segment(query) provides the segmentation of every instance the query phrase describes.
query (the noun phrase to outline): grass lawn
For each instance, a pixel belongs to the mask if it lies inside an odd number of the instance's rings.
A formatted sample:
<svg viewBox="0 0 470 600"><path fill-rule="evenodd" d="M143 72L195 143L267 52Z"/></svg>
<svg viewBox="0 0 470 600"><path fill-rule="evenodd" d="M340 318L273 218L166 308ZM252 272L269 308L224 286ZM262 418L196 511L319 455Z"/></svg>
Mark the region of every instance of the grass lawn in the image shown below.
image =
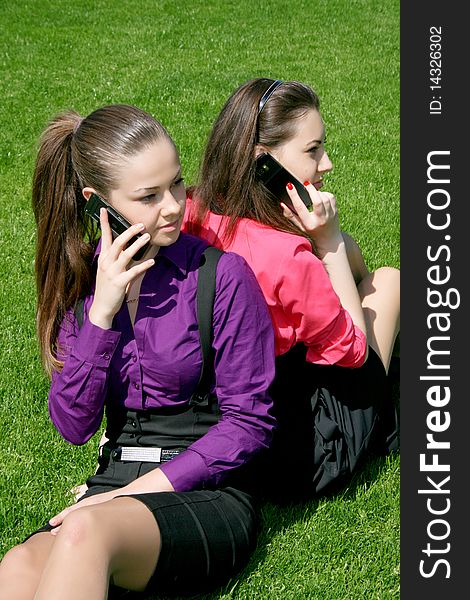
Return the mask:
<svg viewBox="0 0 470 600"><path fill-rule="evenodd" d="M120 102L136 104L155 115L166 125L180 150L186 182L194 183L208 130L226 98L240 83L257 76L301 80L313 86L320 96L327 129L327 149L335 167L324 188L338 196L342 226L359 241L370 269L386 264L399 267L399 2L371 0L298 0L262 2L258 0L94 0L24 0L14 3L0 0L0 94L0 268L1 272L0 311L2 330L0 345L0 556L67 503L67 490L84 479L94 466L98 435L85 447L75 448L63 441L50 423L47 410L48 383L40 367L34 327L35 291L33 275L34 229L30 190L37 138L51 116L64 108L75 108L84 115L105 104ZM339 600L399 598L399 456L371 461L345 492L332 498L288 507L263 506L259 546L246 571L209 599L296 599Z"/></svg>

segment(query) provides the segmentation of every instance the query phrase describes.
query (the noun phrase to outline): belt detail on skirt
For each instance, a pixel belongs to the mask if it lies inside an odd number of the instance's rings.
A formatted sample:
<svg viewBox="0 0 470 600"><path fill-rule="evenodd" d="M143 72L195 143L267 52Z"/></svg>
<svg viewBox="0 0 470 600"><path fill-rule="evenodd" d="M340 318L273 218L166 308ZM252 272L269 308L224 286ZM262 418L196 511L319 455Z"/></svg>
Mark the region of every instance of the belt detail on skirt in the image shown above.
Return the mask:
<svg viewBox="0 0 470 600"><path fill-rule="evenodd" d="M106 458L110 457L115 461L142 462L147 462L156 463L167 462L185 450L185 448L168 449L164 449L157 447L143 447L121 446L110 448L104 445L101 449L101 455Z"/></svg>

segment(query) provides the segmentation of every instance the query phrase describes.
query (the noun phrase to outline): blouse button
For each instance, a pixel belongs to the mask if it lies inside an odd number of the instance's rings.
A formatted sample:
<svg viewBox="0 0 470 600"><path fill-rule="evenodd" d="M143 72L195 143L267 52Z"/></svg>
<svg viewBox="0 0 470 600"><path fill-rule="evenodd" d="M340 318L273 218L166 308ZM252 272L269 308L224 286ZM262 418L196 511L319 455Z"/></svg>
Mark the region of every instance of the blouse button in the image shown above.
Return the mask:
<svg viewBox="0 0 470 600"><path fill-rule="evenodd" d="M135 382L134 381L134 385L133 383L135 389L138 390L140 389L140 387L139 383Z"/></svg>
<svg viewBox="0 0 470 600"><path fill-rule="evenodd" d="M137 361L137 357L134 355L132 355L132 361L135 363Z"/></svg>

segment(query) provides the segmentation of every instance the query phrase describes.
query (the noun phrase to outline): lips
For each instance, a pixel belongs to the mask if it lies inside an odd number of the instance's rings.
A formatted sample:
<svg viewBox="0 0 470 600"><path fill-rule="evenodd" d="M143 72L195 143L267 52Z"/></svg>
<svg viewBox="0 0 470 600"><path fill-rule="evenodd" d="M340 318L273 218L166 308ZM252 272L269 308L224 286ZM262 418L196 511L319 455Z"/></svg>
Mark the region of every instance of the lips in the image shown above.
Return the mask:
<svg viewBox="0 0 470 600"><path fill-rule="evenodd" d="M314 181L313 183L314 187L318 190L322 187L323 187L323 180L321 179L317 181Z"/></svg>
<svg viewBox="0 0 470 600"><path fill-rule="evenodd" d="M172 230L179 226L180 220L181 219L177 219L177 220L171 223L169 223L160 227L160 230L164 231L167 230Z"/></svg>

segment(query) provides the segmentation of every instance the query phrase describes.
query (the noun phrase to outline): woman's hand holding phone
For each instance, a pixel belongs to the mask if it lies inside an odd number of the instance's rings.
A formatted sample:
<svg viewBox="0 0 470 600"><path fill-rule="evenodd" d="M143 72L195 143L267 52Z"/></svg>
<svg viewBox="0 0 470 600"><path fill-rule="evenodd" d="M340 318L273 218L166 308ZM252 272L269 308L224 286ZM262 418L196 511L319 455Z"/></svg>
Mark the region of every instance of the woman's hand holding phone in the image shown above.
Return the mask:
<svg viewBox="0 0 470 600"><path fill-rule="evenodd" d="M326 253L336 251L340 243L344 242L341 234L335 196L328 192L322 192L318 190L309 182L305 186L309 194L313 204L313 210L309 211L299 196L294 186L286 188L297 214L293 213L284 203L280 203L285 216L295 224L300 229L308 234L313 240L320 258Z"/></svg>
<svg viewBox="0 0 470 600"><path fill-rule="evenodd" d="M129 242L137 233L141 233L144 228L143 224L135 224L130 227L113 241L112 231L109 224L107 211L103 207L100 211L101 241L101 251L99 255L94 298L89 315L90 321L97 326L106 329L110 329L114 316L120 308L124 299L129 284L140 276L155 263L153 258L144 261L129 268L128 266L136 252L148 242L150 238L149 234L144 234L133 243L127 247Z"/></svg>

